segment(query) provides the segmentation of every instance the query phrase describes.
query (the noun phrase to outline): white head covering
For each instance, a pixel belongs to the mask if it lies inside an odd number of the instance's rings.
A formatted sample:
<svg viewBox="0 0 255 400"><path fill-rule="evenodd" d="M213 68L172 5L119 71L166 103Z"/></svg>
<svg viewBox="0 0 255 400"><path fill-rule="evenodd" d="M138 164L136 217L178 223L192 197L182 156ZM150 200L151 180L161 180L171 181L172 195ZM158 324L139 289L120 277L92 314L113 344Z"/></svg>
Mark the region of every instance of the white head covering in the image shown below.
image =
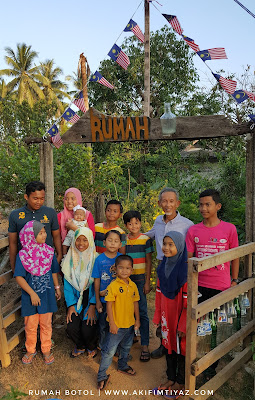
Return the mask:
<svg viewBox="0 0 255 400"><path fill-rule="evenodd" d="M78 311L82 304L83 294L84 290L88 289L91 285L94 280L91 276L95 260L97 256L92 232L89 228L83 227L76 230L71 245L65 258L62 263L62 271L66 280L77 290L81 293L77 305ZM76 248L75 243L77 239L81 235L85 236L88 240L89 246L85 251L81 252Z"/></svg>

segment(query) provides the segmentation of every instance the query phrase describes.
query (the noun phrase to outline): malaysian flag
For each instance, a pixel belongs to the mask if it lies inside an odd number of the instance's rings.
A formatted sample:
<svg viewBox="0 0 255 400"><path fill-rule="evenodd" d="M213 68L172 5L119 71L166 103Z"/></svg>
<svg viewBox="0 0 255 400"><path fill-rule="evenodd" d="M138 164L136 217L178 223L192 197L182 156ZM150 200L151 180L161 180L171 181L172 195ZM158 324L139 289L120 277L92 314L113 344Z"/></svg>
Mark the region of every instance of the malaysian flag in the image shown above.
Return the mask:
<svg viewBox="0 0 255 400"><path fill-rule="evenodd" d="M63 143L62 139L61 138L60 134L56 125L55 124L48 130L48 134L51 136L51 140L53 144L56 148L60 148Z"/></svg>
<svg viewBox="0 0 255 400"><path fill-rule="evenodd" d="M143 43L144 43L144 36L140 28L136 22L131 19L130 20L125 29L124 28L124 32L133 32L138 39Z"/></svg>
<svg viewBox="0 0 255 400"><path fill-rule="evenodd" d="M72 110L69 106L62 116L66 121L72 124L78 121L81 118L74 112L76 111Z"/></svg>
<svg viewBox="0 0 255 400"><path fill-rule="evenodd" d="M215 77L222 87L227 93L232 94L234 93L236 88L237 82L229 79L227 79L217 74L214 74L213 72L214 77Z"/></svg>
<svg viewBox="0 0 255 400"><path fill-rule="evenodd" d="M255 114L250 114L248 115L250 119L254 122L255 122Z"/></svg>
<svg viewBox="0 0 255 400"><path fill-rule="evenodd" d="M255 101L255 94L251 92L245 91L245 92L250 99L254 101Z"/></svg>
<svg viewBox="0 0 255 400"><path fill-rule="evenodd" d="M111 89L114 89L114 86L107 81L97 70L92 76L90 79L90 81L95 82L97 82Z"/></svg>
<svg viewBox="0 0 255 400"><path fill-rule="evenodd" d="M249 98L248 97L248 96L244 90L239 90L235 91L232 95L232 97L238 102L236 103L241 103Z"/></svg>
<svg viewBox="0 0 255 400"><path fill-rule="evenodd" d="M85 106L83 92L81 91L78 96L74 101L73 104L75 104L82 112L86 113L86 111L87 111Z"/></svg>
<svg viewBox="0 0 255 400"><path fill-rule="evenodd" d="M115 44L114 44L110 51L109 51L108 55L115 61L124 69L127 70L127 68L130 63L129 57L122 51L120 47Z"/></svg>
<svg viewBox="0 0 255 400"><path fill-rule="evenodd" d="M182 29L180 24L176 16L172 15L164 14L162 14L167 20L171 25L174 30L180 35L182 35L183 29Z"/></svg>
<svg viewBox="0 0 255 400"><path fill-rule="evenodd" d="M227 59L227 56L224 48L211 48L213 49L208 49L200 51L197 51L197 53L203 61L219 59Z"/></svg>
<svg viewBox="0 0 255 400"><path fill-rule="evenodd" d="M194 42L194 40L184 35L182 35L183 38L188 45L196 52L200 51L200 49L198 45Z"/></svg>

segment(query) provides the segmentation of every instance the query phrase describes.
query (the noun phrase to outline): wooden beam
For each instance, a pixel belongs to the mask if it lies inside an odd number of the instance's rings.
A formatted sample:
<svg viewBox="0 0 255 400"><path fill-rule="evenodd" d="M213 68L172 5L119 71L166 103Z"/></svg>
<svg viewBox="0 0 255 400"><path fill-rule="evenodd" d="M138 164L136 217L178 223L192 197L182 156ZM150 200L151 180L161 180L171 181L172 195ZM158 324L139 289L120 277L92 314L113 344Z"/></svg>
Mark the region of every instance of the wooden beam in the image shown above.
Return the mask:
<svg viewBox="0 0 255 400"><path fill-rule="evenodd" d="M200 375L204 370L210 366L216 361L222 357L239 344L239 342L244 340L244 338L254 331L255 325L255 320L253 320L240 330L227 339L196 362L192 364L191 369L193 375L196 376Z"/></svg>
<svg viewBox="0 0 255 400"><path fill-rule="evenodd" d="M245 256L251 253L255 252L255 242L252 242L223 252L217 253L213 255L201 258L192 257L193 262L194 260L193 266L194 264L194 269L198 272L204 271L211 268L229 261Z"/></svg>
<svg viewBox="0 0 255 400"><path fill-rule="evenodd" d="M10 312L7 316L3 318L3 327L6 328L10 325L21 316L21 306L20 304L17 308Z"/></svg>
<svg viewBox="0 0 255 400"><path fill-rule="evenodd" d="M204 315L209 312L224 304L238 296L248 290L252 289L255 285L255 278L251 278L242 282L238 285L230 287L229 289L225 290L209 299L193 307L190 314L192 319L196 320Z"/></svg>
<svg viewBox="0 0 255 400"><path fill-rule="evenodd" d="M8 340L8 352L11 352L12 349L16 347L19 343L21 343L24 338L25 334L24 329L26 328L22 327L15 335Z"/></svg>
<svg viewBox="0 0 255 400"><path fill-rule="evenodd" d="M12 279L13 275L12 271L11 270L4 273L5 274L0 275L0 286L9 281Z"/></svg>
<svg viewBox="0 0 255 400"><path fill-rule="evenodd" d="M62 137L63 143L111 142L132 141L155 140L191 140L195 139L228 136L234 136L246 134L250 131L250 123L234 125L223 115L183 117L177 117L177 124L176 133L171 136L163 136L160 123L160 119L151 119L145 116L137 117L120 117L104 115L93 108L89 108L91 109L86 113L70 128L66 131Z"/></svg>
<svg viewBox="0 0 255 400"><path fill-rule="evenodd" d="M215 391L221 386L245 363L252 357L252 351L251 346L249 346L235 357L235 358L220 371L209 381L204 385L197 390L197 394L191 394L195 392L193 391L190 395L190 399L197 400L201 400L201 399L205 400L209 397L212 396ZM203 395L200 394L204 391Z"/></svg>
<svg viewBox="0 0 255 400"><path fill-rule="evenodd" d="M9 246L9 238L7 237L3 238L1 238L0 241L0 249L4 248Z"/></svg>
<svg viewBox="0 0 255 400"><path fill-rule="evenodd" d="M19 295L19 296L15 298L16 299L10 301L8 304L3 307L2 308L2 313L4 314L11 310L13 307L21 301L21 295Z"/></svg>

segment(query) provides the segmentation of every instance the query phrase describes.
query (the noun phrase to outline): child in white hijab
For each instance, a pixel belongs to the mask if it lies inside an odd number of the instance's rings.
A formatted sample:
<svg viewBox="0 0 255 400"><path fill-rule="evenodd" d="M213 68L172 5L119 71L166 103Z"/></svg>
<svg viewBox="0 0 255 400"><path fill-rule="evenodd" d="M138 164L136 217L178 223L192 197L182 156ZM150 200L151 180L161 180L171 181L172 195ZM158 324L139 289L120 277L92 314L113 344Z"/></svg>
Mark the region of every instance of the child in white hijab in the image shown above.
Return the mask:
<svg viewBox="0 0 255 400"><path fill-rule="evenodd" d="M73 358L85 353L86 350L91 357L96 357L97 337L97 330L96 301L93 280L91 276L94 264L97 254L95 248L93 234L89 228L83 227L74 231L74 237L70 247L66 256L62 263L62 271L64 275L64 292L66 303L68 308L67 315L67 332L69 336L75 343L75 347L70 356Z"/></svg>

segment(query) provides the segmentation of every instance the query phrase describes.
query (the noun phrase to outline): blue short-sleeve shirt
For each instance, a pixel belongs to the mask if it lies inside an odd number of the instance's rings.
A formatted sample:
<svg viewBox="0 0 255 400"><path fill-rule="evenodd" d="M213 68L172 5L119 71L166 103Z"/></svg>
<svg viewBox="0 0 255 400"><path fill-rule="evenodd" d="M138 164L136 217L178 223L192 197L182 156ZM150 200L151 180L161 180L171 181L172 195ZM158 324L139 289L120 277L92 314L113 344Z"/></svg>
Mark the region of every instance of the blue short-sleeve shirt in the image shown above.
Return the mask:
<svg viewBox="0 0 255 400"><path fill-rule="evenodd" d="M116 258L120 255L122 254L118 252L116 256L117 257L112 258L106 257L105 253L101 253L96 259L94 265L92 275L93 278L100 278L100 291L102 291L106 289L113 279L115 279L116 275L115 270L112 270L113 265L114 266ZM101 302L105 303L104 297L100 297Z"/></svg>
<svg viewBox="0 0 255 400"><path fill-rule="evenodd" d="M37 314L44 314L50 312L57 312L57 305L56 301L54 284L53 280L52 273L58 273L60 269L55 254L53 257L51 268L45 275L39 276L35 276L26 271L22 263L18 254L16 258L14 277L20 276L24 278L28 284L37 294L40 298L41 302L40 306L32 306L30 295L22 289L21 304L21 314L23 317L32 315Z"/></svg>
<svg viewBox="0 0 255 400"><path fill-rule="evenodd" d="M41 222L44 226L47 234L46 243L52 247L53 247L52 231L60 229L58 224L57 215L54 209L49 207L43 206L38 210L30 210L26 205L22 207L11 212L9 219L9 227L8 231L12 233L18 233L18 252L22 247L19 238L19 234L21 230L27 222L34 220Z"/></svg>

